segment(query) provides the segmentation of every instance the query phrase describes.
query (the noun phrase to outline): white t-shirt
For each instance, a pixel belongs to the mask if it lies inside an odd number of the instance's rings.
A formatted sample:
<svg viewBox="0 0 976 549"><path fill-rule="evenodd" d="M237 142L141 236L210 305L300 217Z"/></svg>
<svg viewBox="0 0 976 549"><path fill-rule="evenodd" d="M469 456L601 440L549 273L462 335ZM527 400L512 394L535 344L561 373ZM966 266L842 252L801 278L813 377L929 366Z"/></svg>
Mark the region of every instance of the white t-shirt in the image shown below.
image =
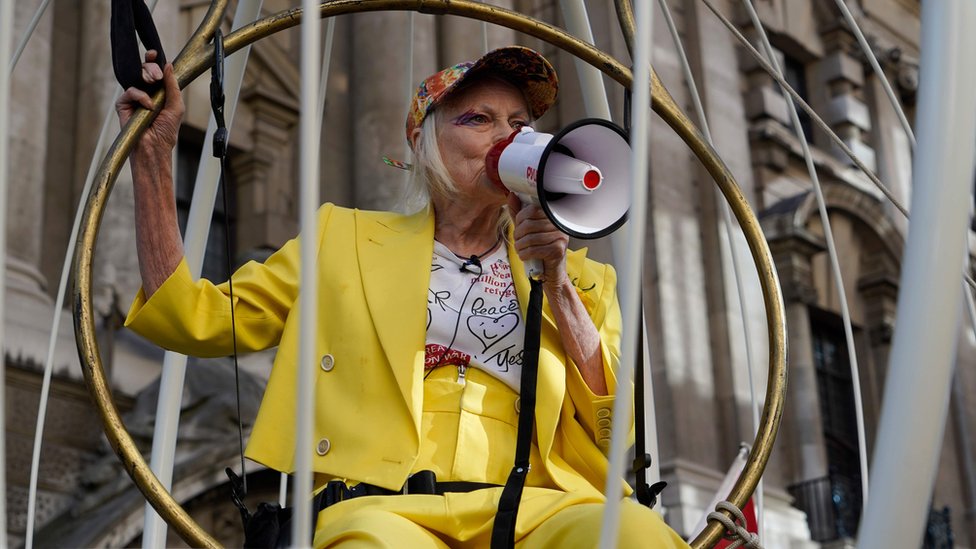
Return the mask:
<svg viewBox="0 0 976 549"><path fill-rule="evenodd" d="M502 244L493 252L476 263L458 257L445 246L435 240L429 290L425 358L425 371L444 365L452 365L458 369L458 383L464 383L465 370L469 367L476 367L496 377L518 393L523 356L524 325L507 256L507 248Z"/></svg>

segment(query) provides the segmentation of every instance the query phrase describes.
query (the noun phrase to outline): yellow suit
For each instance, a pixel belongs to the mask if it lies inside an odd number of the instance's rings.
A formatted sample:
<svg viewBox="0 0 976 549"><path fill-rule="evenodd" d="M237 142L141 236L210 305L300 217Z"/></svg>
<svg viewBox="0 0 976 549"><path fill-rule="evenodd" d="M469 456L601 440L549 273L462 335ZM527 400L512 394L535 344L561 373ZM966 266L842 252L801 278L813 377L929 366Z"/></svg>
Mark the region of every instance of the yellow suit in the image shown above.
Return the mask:
<svg viewBox="0 0 976 549"><path fill-rule="evenodd" d="M316 347L321 363L316 365L315 455L311 464L319 479L342 478L398 490L417 468L424 389L423 371L426 313L434 230L432 212L424 211L410 216L345 209L327 203L318 211L318 324ZM261 264L250 262L233 276L238 349L245 352L280 346L247 450L248 457L279 471L294 471L295 425L295 390L297 382L299 244L295 238ZM536 417L536 441L544 472L559 489L589 501L601 501L607 469L605 453L609 439L613 397L593 396L565 352L547 304L543 309ZM196 356L225 356L232 353L228 286L193 280L184 261L148 302L140 290L125 325L165 348ZM615 293L615 273L611 267L585 259L585 250L567 254L567 271L600 335L605 374L609 390L613 395L620 337L620 315ZM523 265L509 242L508 255L524 317L529 288ZM474 453L487 448L467 448ZM454 479L478 481L497 479Z"/></svg>

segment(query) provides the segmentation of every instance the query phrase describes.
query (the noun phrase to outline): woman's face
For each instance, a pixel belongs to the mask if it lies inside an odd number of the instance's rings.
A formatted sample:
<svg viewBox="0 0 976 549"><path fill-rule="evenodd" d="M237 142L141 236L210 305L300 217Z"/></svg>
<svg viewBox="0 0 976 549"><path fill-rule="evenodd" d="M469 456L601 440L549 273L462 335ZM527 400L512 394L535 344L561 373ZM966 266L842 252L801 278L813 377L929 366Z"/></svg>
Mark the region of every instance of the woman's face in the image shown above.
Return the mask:
<svg viewBox="0 0 976 549"><path fill-rule="evenodd" d="M478 81L453 95L440 106L437 127L439 148L442 159L462 199L478 200L482 205L487 201L504 203L507 193L496 186L487 177L485 167L485 156L493 145L529 123L529 114L526 102L522 94L516 87L501 80L487 78Z"/></svg>

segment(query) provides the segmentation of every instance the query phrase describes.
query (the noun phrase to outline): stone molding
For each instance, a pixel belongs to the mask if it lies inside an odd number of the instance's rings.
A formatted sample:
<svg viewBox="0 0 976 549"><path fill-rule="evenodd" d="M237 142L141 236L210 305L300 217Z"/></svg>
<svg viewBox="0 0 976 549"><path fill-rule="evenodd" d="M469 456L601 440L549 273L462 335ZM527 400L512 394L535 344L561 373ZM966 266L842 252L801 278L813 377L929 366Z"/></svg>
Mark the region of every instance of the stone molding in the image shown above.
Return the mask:
<svg viewBox="0 0 976 549"><path fill-rule="evenodd" d="M810 232L807 228L812 216L817 215L817 205L813 192L807 192L778 202L760 214L762 227L770 246L780 278L785 300L813 304L817 302L816 290L813 284L810 261L814 255L826 250L826 244L823 238ZM859 289L866 293L865 297L872 297L885 292L897 292L898 267L904 245L904 238L893 223L881 202L875 197L844 183L824 182L823 187L824 198L828 211L841 211L870 227L884 248L875 252L877 259L870 262L878 268L858 281Z"/></svg>

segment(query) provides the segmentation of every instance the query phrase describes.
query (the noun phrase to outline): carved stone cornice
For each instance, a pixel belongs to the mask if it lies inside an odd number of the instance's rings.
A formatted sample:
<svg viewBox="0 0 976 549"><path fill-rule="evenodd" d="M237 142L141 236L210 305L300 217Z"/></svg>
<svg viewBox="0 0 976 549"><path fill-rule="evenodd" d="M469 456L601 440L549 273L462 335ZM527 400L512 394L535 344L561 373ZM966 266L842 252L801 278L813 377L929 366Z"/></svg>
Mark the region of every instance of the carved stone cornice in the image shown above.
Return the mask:
<svg viewBox="0 0 976 549"><path fill-rule="evenodd" d="M823 252L826 248L822 239L803 229L797 229L767 238L781 284L784 300L788 303L800 302L806 304L815 304L819 298L813 281L811 260L814 255Z"/></svg>

